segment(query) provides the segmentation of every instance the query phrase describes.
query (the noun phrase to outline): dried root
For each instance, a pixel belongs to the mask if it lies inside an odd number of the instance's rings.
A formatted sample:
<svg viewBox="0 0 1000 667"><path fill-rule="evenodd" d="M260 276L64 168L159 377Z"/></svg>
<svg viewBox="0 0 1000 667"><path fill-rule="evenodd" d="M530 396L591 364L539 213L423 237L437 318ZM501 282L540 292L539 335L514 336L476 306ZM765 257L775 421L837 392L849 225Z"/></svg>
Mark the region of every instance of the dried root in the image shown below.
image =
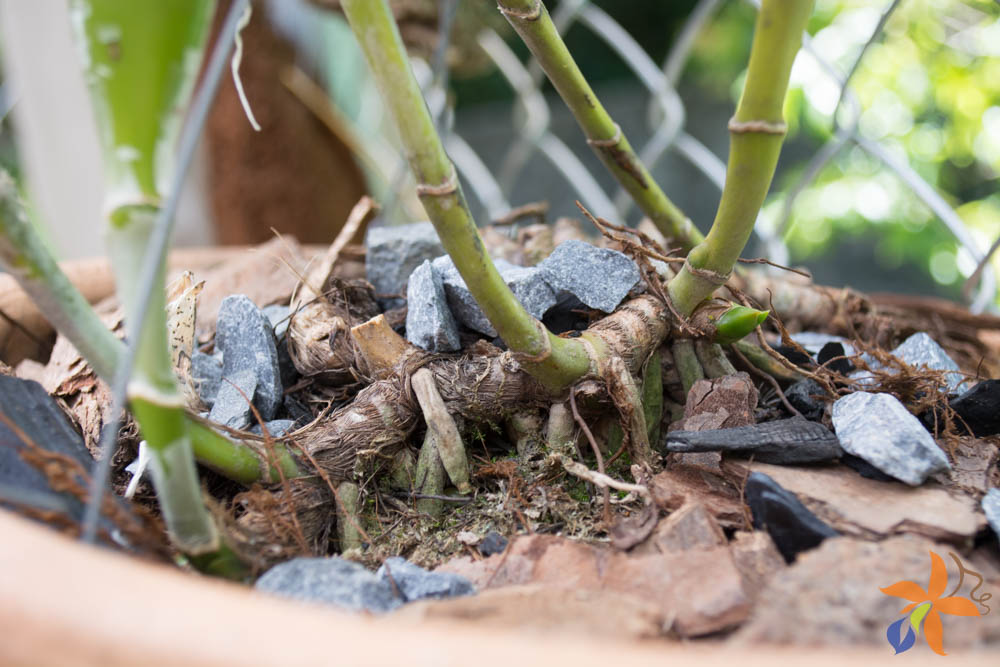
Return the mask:
<svg viewBox="0 0 1000 667"><path fill-rule="evenodd" d="M227 541L242 558L257 570L262 570L274 564L299 556L317 556L326 555L335 515L331 510L333 498L329 490L310 479L289 480L287 488L275 492L256 486L234 497L234 508L243 513L224 530Z"/></svg>
<svg viewBox="0 0 1000 667"><path fill-rule="evenodd" d="M426 368L421 368L415 372L411 378L411 384L427 425L428 432L433 432L434 440L438 455L453 485L463 494L471 492L469 466L464 445L454 419L445 406L432 373Z"/></svg>

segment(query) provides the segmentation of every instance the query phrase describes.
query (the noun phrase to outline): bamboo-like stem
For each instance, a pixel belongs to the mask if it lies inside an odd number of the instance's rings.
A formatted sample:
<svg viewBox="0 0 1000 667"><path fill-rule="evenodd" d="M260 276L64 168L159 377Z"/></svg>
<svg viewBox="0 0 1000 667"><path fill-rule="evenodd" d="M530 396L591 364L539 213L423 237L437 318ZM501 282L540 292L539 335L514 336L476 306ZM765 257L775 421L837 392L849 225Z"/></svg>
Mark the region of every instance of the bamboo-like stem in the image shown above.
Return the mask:
<svg viewBox="0 0 1000 667"><path fill-rule="evenodd" d="M94 310L61 270L33 227L19 198L16 186L6 171L0 170L0 266L12 275L56 329L68 337L100 376L110 378L118 364L123 347L100 320Z"/></svg>
<svg viewBox="0 0 1000 667"><path fill-rule="evenodd" d="M118 295L130 323L136 360L128 378L127 397L151 453L154 488L172 541L184 553L211 561L226 560L218 530L203 501L182 397L177 387L167 342L164 284L165 269L161 256L150 270L151 284L146 277L146 247L151 247L161 192L166 189L182 114L196 79L215 0L178 0L168 3L136 3L125 0L72 0L72 12L97 118L107 179L108 242Z"/></svg>
<svg viewBox="0 0 1000 667"><path fill-rule="evenodd" d="M731 139L726 181L715 220L707 237L688 254L687 263L669 283L668 290L675 307L681 314L688 315L729 276L752 231L754 223L771 183L786 130L783 114L783 105L793 61L801 43L801 36L814 5L814 0L763 0L757 19L744 90L734 116L729 124Z"/></svg>
<svg viewBox="0 0 1000 667"><path fill-rule="evenodd" d="M630 145L620 127L603 107L573 59L541 0L499 0L498 8L528 47L576 119L591 146L608 169L641 209L663 234L686 249L702 241L703 237L691 221L664 193Z"/></svg>
<svg viewBox="0 0 1000 667"><path fill-rule="evenodd" d="M200 555L218 551L221 543L214 523L203 502L184 410L185 403L174 378L166 335L165 295L163 289L154 289L150 295L145 320L139 324L136 359L127 393L130 405L152 455L151 467L158 500L173 541L185 554ZM147 206L128 206L112 212L112 222L107 239L119 297L122 301L127 318L134 318L139 309L137 284L146 247L153 229L155 210ZM164 281L162 274L156 282L162 286Z"/></svg>
<svg viewBox="0 0 1000 667"><path fill-rule="evenodd" d="M418 195L444 246L476 301L509 348L520 354L525 368L546 385L554 389L561 389L590 370L591 361L581 341L556 337L527 312L501 278L488 254L465 200L453 165L444 149L410 66L406 52L386 0L343 0L342 7L365 55L386 106L398 129L408 161L418 184Z"/></svg>
<svg viewBox="0 0 1000 667"><path fill-rule="evenodd" d="M125 346L104 325L88 302L61 269L28 219L13 182L7 173L0 169L0 264L31 297L41 312L75 347L103 381L111 383L125 353ZM232 480L246 484L262 480L264 467L261 459L253 449L226 437L185 415L195 457L199 462ZM303 474L284 447L276 444L276 455L286 477L297 477ZM279 480L277 470L271 470L270 481Z"/></svg>

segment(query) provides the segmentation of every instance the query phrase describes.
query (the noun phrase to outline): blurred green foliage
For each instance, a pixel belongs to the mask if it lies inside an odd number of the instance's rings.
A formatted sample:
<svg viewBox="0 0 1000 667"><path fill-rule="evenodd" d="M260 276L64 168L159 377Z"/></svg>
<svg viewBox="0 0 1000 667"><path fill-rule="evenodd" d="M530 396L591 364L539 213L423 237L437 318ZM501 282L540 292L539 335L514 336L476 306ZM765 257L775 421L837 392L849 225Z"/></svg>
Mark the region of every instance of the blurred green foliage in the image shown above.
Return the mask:
<svg viewBox="0 0 1000 667"><path fill-rule="evenodd" d="M900 4L860 64L851 82L859 103L858 130L863 137L877 142L905 161L955 208L981 249L987 248L1000 233L1000 5L990 0L908 0ZM873 257L883 270L925 273L954 297L977 263L891 169L849 142L796 199L786 237L794 261L808 261L829 252L832 244L859 240L874 244ZM734 100L742 84L741 70L754 13L747 3L728 3L700 36L687 73L697 84L717 91L727 86ZM814 50L843 73L848 73L890 2L863 0L819 0L809 27ZM811 142L814 150L833 137L833 116L841 90L808 53L798 54L786 110L792 140ZM800 179L805 164L785 169L765 207L765 222L780 225L787 191ZM855 111L846 103L839 110L839 121L846 126L854 122ZM1000 257L993 264L1000 272Z"/></svg>

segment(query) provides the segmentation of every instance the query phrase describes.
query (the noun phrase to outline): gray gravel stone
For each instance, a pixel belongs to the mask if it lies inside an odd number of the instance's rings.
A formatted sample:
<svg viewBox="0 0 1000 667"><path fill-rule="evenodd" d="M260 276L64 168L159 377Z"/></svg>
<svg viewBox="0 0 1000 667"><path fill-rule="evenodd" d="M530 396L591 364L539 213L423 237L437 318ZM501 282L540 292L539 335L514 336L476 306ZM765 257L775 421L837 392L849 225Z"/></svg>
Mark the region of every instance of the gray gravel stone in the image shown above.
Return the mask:
<svg viewBox="0 0 1000 667"><path fill-rule="evenodd" d="M256 590L298 600L323 603L354 611L387 612L401 605L403 601L395 597L389 584L358 564L335 557L327 558L298 558L276 565L259 578L255 585Z"/></svg>
<svg viewBox="0 0 1000 667"><path fill-rule="evenodd" d="M223 353L223 378L233 379L235 373L249 371L256 375L255 392L248 394L264 420L272 419L283 398L283 390L276 346L271 324L263 312L245 295L230 295L223 300L219 310L215 346ZM220 397L227 383L223 382L218 393ZM242 377L239 387L244 388L248 385Z"/></svg>
<svg viewBox="0 0 1000 667"><path fill-rule="evenodd" d="M605 248L599 248L579 240L570 240L562 243L545 259L538 266L547 282L560 297L564 293L572 294L589 307L608 313L612 312L640 280L639 270L635 262L621 252Z"/></svg>
<svg viewBox="0 0 1000 667"><path fill-rule="evenodd" d="M424 260L432 260L445 252L431 222L419 222L404 225L382 226L369 226L365 243L367 249L365 262L367 279L375 288L376 294L400 294L405 291L408 277ZM402 304L402 299L391 299L387 307L395 307Z"/></svg>
<svg viewBox="0 0 1000 667"><path fill-rule="evenodd" d="M257 389L257 374L251 369L234 371L227 375L220 383L209 417L211 421L236 429L244 429L253 422L251 409L246 397L253 397Z"/></svg>
<svg viewBox="0 0 1000 667"><path fill-rule="evenodd" d="M991 488L983 498L981 505L988 522L998 539L1000 539L1000 489L996 488Z"/></svg>
<svg viewBox="0 0 1000 667"><path fill-rule="evenodd" d="M209 355L195 350L191 357L191 376L196 382L198 394L204 403L210 408L214 405L215 399L218 392L222 376L223 367L221 354Z"/></svg>
<svg viewBox="0 0 1000 667"><path fill-rule="evenodd" d="M422 599L441 599L476 594L475 588L467 579L457 574L441 572L430 572L400 557L391 557L377 570L376 576L391 586L390 579L395 583L406 603Z"/></svg>
<svg viewBox="0 0 1000 667"><path fill-rule="evenodd" d="M546 280L542 271L536 267L521 267L502 260L496 260L497 267L504 281L508 285L525 308L532 316L541 319L549 309L557 303L556 293Z"/></svg>
<svg viewBox="0 0 1000 667"><path fill-rule="evenodd" d="M290 309L288 305L275 304L264 306L261 310L267 318L272 327L275 337L280 338L286 333L290 319Z"/></svg>
<svg viewBox="0 0 1000 667"><path fill-rule="evenodd" d="M476 302L450 257L446 255L435 259L433 265L441 277L449 308L457 320L467 327L491 337L498 336L497 332ZM501 259L496 259L495 265L502 278L529 313L540 320L557 301L556 294L547 282L542 272L536 267L521 267Z"/></svg>
<svg viewBox="0 0 1000 667"><path fill-rule="evenodd" d="M408 341L426 350L434 352L446 352L460 350L460 343L457 324L448 306L441 277L430 261L425 260L409 277L407 292L406 336Z"/></svg>
<svg viewBox="0 0 1000 667"><path fill-rule="evenodd" d="M498 335L471 294L450 257L446 255L437 258L433 261L433 265L440 275L449 308L456 320L472 330L494 337Z"/></svg>
<svg viewBox="0 0 1000 667"><path fill-rule="evenodd" d="M266 422L267 429L271 437L276 438L283 436L293 428L296 422L290 419L277 419ZM260 425L255 423L249 428L250 432L261 436L263 432Z"/></svg>
<svg viewBox="0 0 1000 667"><path fill-rule="evenodd" d="M931 474L951 468L946 456L920 422L893 395L882 393L855 392L839 399L833 405L833 426L844 450L865 460L879 470L910 485L919 485Z"/></svg>
<svg viewBox="0 0 1000 667"><path fill-rule="evenodd" d="M892 351L892 354L911 366L917 368L925 368L931 370L957 371L946 376L950 393L959 393L963 388L964 380L955 361L951 359L942 347L938 344L925 332L919 332L912 335Z"/></svg>
<svg viewBox="0 0 1000 667"><path fill-rule="evenodd" d="M299 374L292 360L288 347L286 335L290 319L290 308L286 305L274 304L261 308L270 323L274 333L281 381L283 387L291 386L297 381Z"/></svg>
<svg viewBox="0 0 1000 667"><path fill-rule="evenodd" d="M932 370L957 371L947 375L948 393L952 394L959 393L967 386L961 374L957 372L960 368L935 341L926 332L919 332L912 335L890 352L909 366ZM863 386L874 386L876 381L872 372L860 370L849 375L850 378L858 382ZM874 358L864 353L861 358L873 369L894 372L891 368L887 369Z"/></svg>

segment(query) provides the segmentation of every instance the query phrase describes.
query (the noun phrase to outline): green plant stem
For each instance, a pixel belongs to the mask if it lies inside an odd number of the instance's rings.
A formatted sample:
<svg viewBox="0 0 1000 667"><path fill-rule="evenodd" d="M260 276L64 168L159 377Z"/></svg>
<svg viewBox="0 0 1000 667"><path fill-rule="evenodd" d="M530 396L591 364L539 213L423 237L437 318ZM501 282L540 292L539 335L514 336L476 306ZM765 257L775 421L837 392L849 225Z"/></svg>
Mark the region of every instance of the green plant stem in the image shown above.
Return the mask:
<svg viewBox="0 0 1000 667"><path fill-rule="evenodd" d="M55 328L68 337L100 376L110 378L116 368L122 346L107 329L90 305L61 270L33 227L19 198L16 186L6 171L0 170L0 264L17 281Z"/></svg>
<svg viewBox="0 0 1000 667"><path fill-rule="evenodd" d="M145 319L138 327L137 354L127 392L130 405L152 455L151 467L158 500L173 542L184 554L201 555L217 551L221 543L214 523L203 502L184 410L184 400L177 387L173 373L166 333L165 295L163 289L153 289ZM136 293L141 266L155 219L155 209L145 205L123 207L112 211L107 240L118 293L128 318L136 317L142 295ZM162 271L157 284L164 285Z"/></svg>
<svg viewBox="0 0 1000 667"><path fill-rule="evenodd" d="M215 7L215 0L175 0L151 2L137 2L133 0L70 0L71 14L81 51L96 116L99 123L109 209L141 202L155 204L166 188L183 114L197 77L206 38Z"/></svg>
<svg viewBox="0 0 1000 667"><path fill-rule="evenodd" d="M676 309L683 315L690 315L703 300L712 294L731 272L752 231L754 223L771 183L786 130L782 110L792 64L801 43L801 36L813 8L814 0L763 0L758 14L744 89L735 114L729 125L731 138L726 181L715 220L707 237L688 254L688 262L669 283L668 291Z"/></svg>
<svg viewBox="0 0 1000 667"><path fill-rule="evenodd" d="M30 296L43 315L70 341L104 381L110 383L125 354L125 345L106 328L90 305L61 269L31 224L12 180L6 172L0 170L0 266L7 270ZM226 437L185 414L195 458L205 466L232 480L246 485L264 479L262 459L254 449ZM274 443L276 461L287 479L304 475L284 445ZM279 472L272 467L269 477L273 483L280 479Z"/></svg>
<svg viewBox="0 0 1000 667"><path fill-rule="evenodd" d="M498 7L528 47L576 119L591 146L611 173L662 233L686 250L701 241L703 237L691 221L664 193L635 153L622 131L601 104L573 59L541 0L499 0Z"/></svg>
<svg viewBox="0 0 1000 667"><path fill-rule="evenodd" d="M446 154L411 68L393 16L385 0L343 0L341 4L368 62L387 108L398 129L407 158L418 184L418 195L444 246L476 301L509 348L522 355L521 362L529 372L550 388L562 388L587 372L592 362L580 341L556 337L526 311L502 279L489 256L464 198L453 164Z"/></svg>

